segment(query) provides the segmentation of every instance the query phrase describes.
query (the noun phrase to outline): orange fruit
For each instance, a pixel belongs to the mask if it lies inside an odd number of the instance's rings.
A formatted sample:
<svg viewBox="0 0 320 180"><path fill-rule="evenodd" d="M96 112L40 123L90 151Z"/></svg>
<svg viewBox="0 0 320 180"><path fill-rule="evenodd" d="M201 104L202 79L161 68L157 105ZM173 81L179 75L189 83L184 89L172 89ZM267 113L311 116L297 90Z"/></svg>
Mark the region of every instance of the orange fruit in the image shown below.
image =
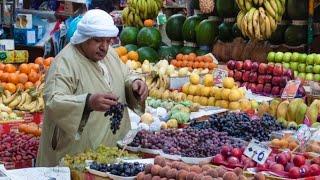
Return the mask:
<svg viewBox="0 0 320 180"><path fill-rule="evenodd" d="M24 84L25 89L29 89L35 86L34 85L32 82L29 81Z"/></svg>
<svg viewBox="0 0 320 180"><path fill-rule="evenodd" d="M1 82L7 82L8 81L9 73L5 72L1 74L0 78Z"/></svg>
<svg viewBox="0 0 320 180"><path fill-rule="evenodd" d="M31 70L31 67L27 64L24 63L19 66L19 71L22 73L29 74Z"/></svg>
<svg viewBox="0 0 320 180"><path fill-rule="evenodd" d="M44 59L43 63L44 65L49 67L51 64L54 58L53 57L49 57L45 59Z"/></svg>
<svg viewBox="0 0 320 180"><path fill-rule="evenodd" d="M124 55L119 58L123 61L122 62L126 64L128 60L128 56L126 55Z"/></svg>
<svg viewBox="0 0 320 180"><path fill-rule="evenodd" d="M203 56L203 61L206 62L212 62L213 61L211 57L207 56Z"/></svg>
<svg viewBox="0 0 320 180"><path fill-rule="evenodd" d="M211 64L210 62L208 68L211 70L215 68L216 68L216 64L215 64L211 62Z"/></svg>
<svg viewBox="0 0 320 180"><path fill-rule="evenodd" d="M154 25L154 21L151 19L146 19L144 22L144 26L147 27L152 27Z"/></svg>
<svg viewBox="0 0 320 180"><path fill-rule="evenodd" d="M192 68L194 63L192 62L194 61L190 61L187 63L187 67Z"/></svg>
<svg viewBox="0 0 320 180"><path fill-rule="evenodd" d="M195 59L195 57L191 55L188 55L188 61L194 61Z"/></svg>
<svg viewBox="0 0 320 180"><path fill-rule="evenodd" d="M205 65L204 62L200 61L199 66L199 68L204 68Z"/></svg>
<svg viewBox="0 0 320 180"><path fill-rule="evenodd" d="M8 78L8 82L10 83L17 84L19 83L19 79L18 74L14 73L10 73Z"/></svg>
<svg viewBox="0 0 320 180"><path fill-rule="evenodd" d="M37 87L41 85L41 81L39 79L37 82L36 81L34 85Z"/></svg>
<svg viewBox="0 0 320 180"><path fill-rule="evenodd" d="M201 60L200 56L197 56L195 59L195 61L200 62L200 58Z"/></svg>
<svg viewBox="0 0 320 180"><path fill-rule="evenodd" d="M137 61L139 60L139 56L137 52L135 51L131 51L126 55L128 55L128 59L132 60Z"/></svg>
<svg viewBox="0 0 320 180"><path fill-rule="evenodd" d="M183 57L183 54L179 53L181 54L177 54L176 59L178 61L182 61Z"/></svg>
<svg viewBox="0 0 320 180"><path fill-rule="evenodd" d="M17 69L14 65L10 64L6 64L4 68L4 71L10 73L14 73Z"/></svg>
<svg viewBox="0 0 320 180"><path fill-rule="evenodd" d="M5 87L5 89L11 92L11 93L15 93L17 89L17 87L12 83L7 83Z"/></svg>
<svg viewBox="0 0 320 180"><path fill-rule="evenodd" d="M18 76L19 80L20 81L18 82L23 84L27 82L28 80L28 75L24 73L20 73Z"/></svg>
<svg viewBox="0 0 320 180"><path fill-rule="evenodd" d="M44 61L44 58L42 57L37 57L34 62L36 64L42 65Z"/></svg>
<svg viewBox="0 0 320 180"><path fill-rule="evenodd" d="M183 61L181 66L184 67L186 67L188 62L188 61L185 60Z"/></svg>
<svg viewBox="0 0 320 180"><path fill-rule="evenodd" d="M2 82L0 83L1 87L3 87L5 90L6 83L4 82Z"/></svg>
<svg viewBox="0 0 320 180"><path fill-rule="evenodd" d="M29 65L31 69L32 70L36 72L39 72L40 68L41 67L37 64L31 63L29 63Z"/></svg>
<svg viewBox="0 0 320 180"><path fill-rule="evenodd" d="M177 61L176 67L182 67L182 61Z"/></svg>
<svg viewBox="0 0 320 180"><path fill-rule="evenodd" d="M174 65L175 66L176 66L177 60L173 59L174 60L171 60L170 64Z"/></svg>
<svg viewBox="0 0 320 180"><path fill-rule="evenodd" d="M120 56L126 55L127 53L127 49L123 46L121 46L117 48L118 54Z"/></svg>
<svg viewBox="0 0 320 180"><path fill-rule="evenodd" d="M19 83L16 85L17 89L18 90L24 90L24 85L21 83Z"/></svg>
<svg viewBox="0 0 320 180"><path fill-rule="evenodd" d="M1 63L0 64L0 70L4 70L5 64Z"/></svg>
<svg viewBox="0 0 320 180"><path fill-rule="evenodd" d="M183 60L184 61L188 61L188 55L183 55L182 61Z"/></svg>
<svg viewBox="0 0 320 180"><path fill-rule="evenodd" d="M40 77L38 73L34 72L30 72L28 76L28 80L34 83L39 80Z"/></svg>
<svg viewBox="0 0 320 180"><path fill-rule="evenodd" d="M199 61L198 63L197 61L193 63L193 68L195 68L195 69L199 67Z"/></svg>

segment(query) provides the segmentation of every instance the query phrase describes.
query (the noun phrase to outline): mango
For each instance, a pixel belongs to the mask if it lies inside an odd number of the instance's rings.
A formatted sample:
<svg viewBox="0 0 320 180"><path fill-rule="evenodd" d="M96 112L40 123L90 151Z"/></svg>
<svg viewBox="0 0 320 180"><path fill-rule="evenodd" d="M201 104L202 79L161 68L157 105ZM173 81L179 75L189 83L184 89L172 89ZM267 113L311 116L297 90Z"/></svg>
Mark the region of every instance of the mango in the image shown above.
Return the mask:
<svg viewBox="0 0 320 180"><path fill-rule="evenodd" d="M280 104L280 101L276 99L273 99L270 104L269 114L274 117L276 116L277 112L278 105Z"/></svg>
<svg viewBox="0 0 320 180"><path fill-rule="evenodd" d="M287 111L289 106L289 102L290 101L286 100L282 102L278 105L278 106L276 115L277 119L282 119L286 120L287 118Z"/></svg>
<svg viewBox="0 0 320 180"><path fill-rule="evenodd" d="M299 104L304 103L304 100L300 98L295 98L297 99L292 100L289 104L287 115L287 121L292 122L290 121L295 121L295 117L297 109L299 105Z"/></svg>
<svg viewBox="0 0 320 180"><path fill-rule="evenodd" d="M305 115L307 111L308 106L304 103L300 103L302 104L299 104L297 110L296 109L295 122L298 124L303 124L305 117Z"/></svg>

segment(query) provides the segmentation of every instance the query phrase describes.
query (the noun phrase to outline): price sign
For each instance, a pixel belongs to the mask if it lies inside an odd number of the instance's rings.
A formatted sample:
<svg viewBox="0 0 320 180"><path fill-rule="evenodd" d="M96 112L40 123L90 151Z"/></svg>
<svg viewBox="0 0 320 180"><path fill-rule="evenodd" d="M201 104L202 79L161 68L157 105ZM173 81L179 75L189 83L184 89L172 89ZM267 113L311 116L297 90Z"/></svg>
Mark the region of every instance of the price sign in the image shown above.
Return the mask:
<svg viewBox="0 0 320 180"><path fill-rule="evenodd" d="M311 133L310 128L306 125L304 124L297 130L296 137L301 145L303 145L307 143L311 137L312 134Z"/></svg>
<svg viewBox="0 0 320 180"><path fill-rule="evenodd" d="M264 164L268 157L272 151L273 150L269 147L263 144L257 140L256 139L252 139L249 144L246 148L244 152L244 156L245 155L250 158L256 162L260 164Z"/></svg>
<svg viewBox="0 0 320 180"><path fill-rule="evenodd" d="M186 77L170 77L170 87L168 88L173 89L179 89L185 84L189 82L189 76L184 76Z"/></svg>
<svg viewBox="0 0 320 180"><path fill-rule="evenodd" d="M126 145L130 144L134 139L136 135L139 131L138 129L132 129L134 130L130 130L126 135L122 141L123 144Z"/></svg>
<svg viewBox="0 0 320 180"><path fill-rule="evenodd" d="M220 69L217 68L213 73L214 78L216 86L222 87L222 80L226 77L228 76L228 72L226 70Z"/></svg>
<svg viewBox="0 0 320 180"><path fill-rule="evenodd" d="M302 81L296 80L291 80L289 81L288 81L283 91L281 98L286 99L290 98L294 98L295 97L301 82Z"/></svg>

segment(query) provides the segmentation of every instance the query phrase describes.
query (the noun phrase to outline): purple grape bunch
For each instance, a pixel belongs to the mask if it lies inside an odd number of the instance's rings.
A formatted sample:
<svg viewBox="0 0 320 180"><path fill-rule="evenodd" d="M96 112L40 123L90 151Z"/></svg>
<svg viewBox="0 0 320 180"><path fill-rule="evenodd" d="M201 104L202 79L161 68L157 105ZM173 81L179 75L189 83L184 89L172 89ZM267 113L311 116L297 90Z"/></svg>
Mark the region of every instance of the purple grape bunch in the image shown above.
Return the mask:
<svg viewBox="0 0 320 180"><path fill-rule="evenodd" d="M119 103L117 104L112 106L106 111L104 115L105 117L110 116L111 116L110 119L111 123L110 127L112 131L113 134L116 134L117 130L120 129L121 119L122 121L123 116L123 112L126 105L121 103Z"/></svg>

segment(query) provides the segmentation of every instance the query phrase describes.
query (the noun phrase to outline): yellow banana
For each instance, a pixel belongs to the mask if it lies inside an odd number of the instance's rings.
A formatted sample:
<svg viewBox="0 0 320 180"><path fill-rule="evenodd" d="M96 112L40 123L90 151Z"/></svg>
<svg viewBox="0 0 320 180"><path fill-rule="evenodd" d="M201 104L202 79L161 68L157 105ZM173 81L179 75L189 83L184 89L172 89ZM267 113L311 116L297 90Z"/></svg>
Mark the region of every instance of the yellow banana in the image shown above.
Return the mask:
<svg viewBox="0 0 320 180"><path fill-rule="evenodd" d="M284 12L284 8L283 8L281 3L280 0L275 0L276 4L277 4L278 12L278 18L280 18L276 20L279 22L280 22L283 14Z"/></svg>
<svg viewBox="0 0 320 180"><path fill-rule="evenodd" d="M18 109L25 103L27 95L29 95L25 92L24 91L21 95L21 101L20 102L17 106Z"/></svg>
<svg viewBox="0 0 320 180"><path fill-rule="evenodd" d="M266 28L265 32L266 38L269 38L270 37L272 32L271 31L271 26L270 21L268 17L269 16L265 16L265 22Z"/></svg>
<svg viewBox="0 0 320 180"><path fill-rule="evenodd" d="M268 13L274 18L276 18L276 12L275 11L270 4L268 0L265 0L264 2L264 6L267 12Z"/></svg>
<svg viewBox="0 0 320 180"><path fill-rule="evenodd" d="M269 0L269 3L276 14L277 15L279 11L277 6L277 2L276 4L275 0Z"/></svg>
<svg viewBox="0 0 320 180"><path fill-rule="evenodd" d="M14 99L14 100L9 103L8 107L13 108L11 109L15 109L16 106L20 103L22 98L21 95L17 95Z"/></svg>
<svg viewBox="0 0 320 180"><path fill-rule="evenodd" d="M246 0L238 0L239 2L239 8L242 10L246 10L245 1Z"/></svg>
<svg viewBox="0 0 320 180"><path fill-rule="evenodd" d="M247 34L248 30L248 13L246 13L246 14L242 20L241 26L242 28L242 33L244 36L248 36L248 32Z"/></svg>
<svg viewBox="0 0 320 180"><path fill-rule="evenodd" d="M247 13L249 14L248 17L248 30L250 37L254 37L253 26L253 15L256 9L255 8L251 8L249 12Z"/></svg>
<svg viewBox="0 0 320 180"><path fill-rule="evenodd" d="M264 1L265 0L259 0L259 1L258 5L261 6L263 5Z"/></svg>
<svg viewBox="0 0 320 180"><path fill-rule="evenodd" d="M6 105L7 105L13 101L17 95L19 93L14 93L13 95L5 97L5 99L3 99L3 103Z"/></svg>
<svg viewBox="0 0 320 180"><path fill-rule="evenodd" d="M274 32L275 31L277 27L277 23L276 23L275 19L274 19L268 15L270 23L271 28L271 32Z"/></svg>
<svg viewBox="0 0 320 180"><path fill-rule="evenodd" d="M250 10L252 7L252 0L244 0L245 2L245 6L247 11L251 11Z"/></svg>
<svg viewBox="0 0 320 180"><path fill-rule="evenodd" d="M259 4L259 0L253 0L254 4L254 5L258 5Z"/></svg>
<svg viewBox="0 0 320 180"><path fill-rule="evenodd" d="M39 107L39 103L37 99L36 101L33 102L35 102L35 106L34 106L29 110L31 113L36 112L40 109Z"/></svg>
<svg viewBox="0 0 320 180"><path fill-rule="evenodd" d="M264 39L265 37L266 39L265 29L266 31L265 17L265 13L263 8L261 6L259 9L260 17L259 15L259 20L260 32Z"/></svg>
<svg viewBox="0 0 320 180"><path fill-rule="evenodd" d="M28 104L24 104L22 107L22 110L26 111L30 111L36 107L37 103L37 101L32 101L32 102Z"/></svg>
<svg viewBox="0 0 320 180"><path fill-rule="evenodd" d="M257 8L254 12L253 17L253 23L254 33L254 37L256 37L256 39L261 39L260 34L259 19L259 11Z"/></svg>
<svg viewBox="0 0 320 180"><path fill-rule="evenodd" d="M245 12L244 11L240 11L237 16L236 22L239 29L241 30L242 29L241 25L243 24L241 23L245 15Z"/></svg>

